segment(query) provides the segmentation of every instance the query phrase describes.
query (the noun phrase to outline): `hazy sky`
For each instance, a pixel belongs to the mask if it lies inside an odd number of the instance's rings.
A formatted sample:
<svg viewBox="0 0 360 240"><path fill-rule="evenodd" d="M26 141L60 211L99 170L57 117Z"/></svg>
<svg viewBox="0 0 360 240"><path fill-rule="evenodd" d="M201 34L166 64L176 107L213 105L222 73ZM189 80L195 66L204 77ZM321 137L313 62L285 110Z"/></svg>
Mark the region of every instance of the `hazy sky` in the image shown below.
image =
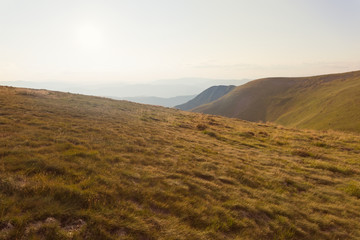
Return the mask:
<svg viewBox="0 0 360 240"><path fill-rule="evenodd" d="M19 80L44 81L130 81L134 82L183 77L226 78L236 79L275 76L299 76L356 70L360 70L360 0L127 0L83 0L0 0L0 81Z"/></svg>

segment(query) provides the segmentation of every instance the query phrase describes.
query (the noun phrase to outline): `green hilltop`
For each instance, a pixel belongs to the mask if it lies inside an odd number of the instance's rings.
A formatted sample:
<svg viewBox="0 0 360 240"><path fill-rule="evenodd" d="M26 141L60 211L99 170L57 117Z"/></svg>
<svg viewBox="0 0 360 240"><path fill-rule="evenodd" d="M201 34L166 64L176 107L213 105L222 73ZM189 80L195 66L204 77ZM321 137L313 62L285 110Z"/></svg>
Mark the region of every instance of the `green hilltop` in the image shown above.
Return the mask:
<svg viewBox="0 0 360 240"><path fill-rule="evenodd" d="M360 132L360 71L355 72L298 78L268 78L256 80L243 85L239 86L221 98L213 102L192 109L192 111L238 118L251 121L273 122L287 126L301 128L324 130L329 129Z"/></svg>
<svg viewBox="0 0 360 240"><path fill-rule="evenodd" d="M255 123L218 116L214 116L103 98L57 92L6 87L0 87L0 239L187 239L360 239L360 138L359 134L330 131L299 130L271 124Z"/></svg>

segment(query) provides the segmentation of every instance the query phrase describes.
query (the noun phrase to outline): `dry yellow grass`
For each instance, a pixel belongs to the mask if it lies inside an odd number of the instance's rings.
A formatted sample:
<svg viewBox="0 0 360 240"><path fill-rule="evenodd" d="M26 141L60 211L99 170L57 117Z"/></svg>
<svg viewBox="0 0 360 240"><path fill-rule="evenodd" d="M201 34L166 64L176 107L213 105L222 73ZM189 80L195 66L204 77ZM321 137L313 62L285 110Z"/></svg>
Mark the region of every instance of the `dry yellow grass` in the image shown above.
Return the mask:
<svg viewBox="0 0 360 240"><path fill-rule="evenodd" d="M53 92L0 87L0 239L355 239L360 238L360 135L331 131L314 131L290 129L272 124L261 124L215 116L183 112L177 110L94 97Z"/></svg>

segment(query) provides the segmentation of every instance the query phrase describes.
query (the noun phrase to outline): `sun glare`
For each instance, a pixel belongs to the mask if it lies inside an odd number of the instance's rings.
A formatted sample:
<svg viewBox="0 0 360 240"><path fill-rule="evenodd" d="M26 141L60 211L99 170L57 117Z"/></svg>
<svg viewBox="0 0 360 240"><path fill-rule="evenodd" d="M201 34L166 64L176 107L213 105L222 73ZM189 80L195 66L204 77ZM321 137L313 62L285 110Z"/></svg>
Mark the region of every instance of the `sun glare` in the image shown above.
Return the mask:
<svg viewBox="0 0 360 240"><path fill-rule="evenodd" d="M84 25L79 27L76 31L76 38L77 44L78 44L83 47L89 49L95 49L99 48L103 45L103 41L104 39L102 31L97 27L89 25Z"/></svg>

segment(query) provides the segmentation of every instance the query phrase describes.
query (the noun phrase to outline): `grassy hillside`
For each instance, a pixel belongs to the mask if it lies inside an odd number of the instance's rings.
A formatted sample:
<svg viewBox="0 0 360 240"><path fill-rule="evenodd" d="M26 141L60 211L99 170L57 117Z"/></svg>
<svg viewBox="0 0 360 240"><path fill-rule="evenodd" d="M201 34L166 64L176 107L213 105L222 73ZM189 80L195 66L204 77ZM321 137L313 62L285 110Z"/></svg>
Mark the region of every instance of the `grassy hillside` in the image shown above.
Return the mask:
<svg viewBox="0 0 360 240"><path fill-rule="evenodd" d="M0 87L0 239L360 239L360 135L335 132L301 131L274 125L245 122L241 120L193 113L102 98L53 92Z"/></svg>
<svg viewBox="0 0 360 240"><path fill-rule="evenodd" d="M360 102L360 71L355 72L300 78L270 78L257 80L238 87L223 97L214 102L193 109L193 111L220 115L238 118L251 121L271 121L284 125L293 127L317 129L323 130L330 129L352 131L360 132L360 109L358 105Z"/></svg>
<svg viewBox="0 0 360 240"><path fill-rule="evenodd" d="M175 106L175 108L183 110L189 110L194 108L211 102L218 99L228 93L236 87L233 85L226 86L224 85L220 85L218 86L213 86L205 90L198 95L194 98L183 104Z"/></svg>

